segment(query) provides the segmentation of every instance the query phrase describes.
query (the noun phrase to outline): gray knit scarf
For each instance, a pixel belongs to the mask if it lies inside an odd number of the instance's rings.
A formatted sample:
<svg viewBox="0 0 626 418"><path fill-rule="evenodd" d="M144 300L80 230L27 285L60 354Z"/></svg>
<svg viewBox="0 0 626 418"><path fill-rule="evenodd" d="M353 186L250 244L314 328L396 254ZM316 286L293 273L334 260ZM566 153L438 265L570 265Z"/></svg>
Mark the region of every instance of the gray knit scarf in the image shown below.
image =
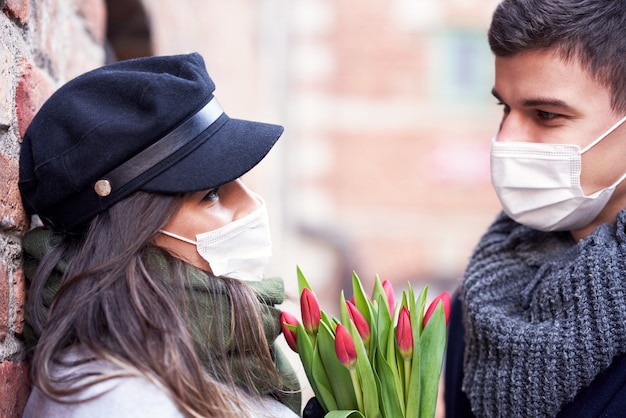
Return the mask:
<svg viewBox="0 0 626 418"><path fill-rule="evenodd" d="M480 241L471 259L463 281L461 296L463 302L466 349L465 353L463 389L468 395L474 414L481 417L552 417L599 373L608 367L616 356L626 352L626 210L618 214L617 225L602 225L586 238L576 244L568 233L552 233L536 231L518 224L501 214Z"/></svg>

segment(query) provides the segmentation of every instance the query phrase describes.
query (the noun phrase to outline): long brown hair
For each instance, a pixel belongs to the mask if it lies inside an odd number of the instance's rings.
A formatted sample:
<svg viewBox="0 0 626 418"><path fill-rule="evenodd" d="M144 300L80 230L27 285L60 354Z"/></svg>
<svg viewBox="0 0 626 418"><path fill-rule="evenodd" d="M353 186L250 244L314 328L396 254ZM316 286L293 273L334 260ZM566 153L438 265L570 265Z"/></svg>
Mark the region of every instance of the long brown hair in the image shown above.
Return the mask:
<svg viewBox="0 0 626 418"><path fill-rule="evenodd" d="M210 277L207 281L220 280L226 290L226 302L230 311L229 324L213 324L211 330L228 330L227 347L217 347L200 352L190 329L190 312L198 308L189 296L186 272L189 266L153 243L154 237L180 206L183 196L169 196L152 193L138 192L96 216L90 223L85 233L78 235L66 234L60 241L40 262L29 289L27 309L30 323L39 339L31 365L33 383L48 396L59 400L99 381L122 375L142 375L169 394L184 415L192 417L209 416L240 416L244 408L235 395L234 387L237 382L253 395L259 395L254 383L260 380L272 388L277 388L277 373L264 333L259 302L250 288L239 281ZM64 386L58 384L52 372L52 365L61 361L62 352L80 344L97 357L121 365L122 373L101 376L87 384ZM247 351L259 359L266 376L251 376L244 371L243 379L234 380L224 351ZM46 284L57 264L68 262L58 290L49 308L43 301ZM221 315L215 315L213 320L221 322ZM215 298L215 303L222 303L223 298Z"/></svg>

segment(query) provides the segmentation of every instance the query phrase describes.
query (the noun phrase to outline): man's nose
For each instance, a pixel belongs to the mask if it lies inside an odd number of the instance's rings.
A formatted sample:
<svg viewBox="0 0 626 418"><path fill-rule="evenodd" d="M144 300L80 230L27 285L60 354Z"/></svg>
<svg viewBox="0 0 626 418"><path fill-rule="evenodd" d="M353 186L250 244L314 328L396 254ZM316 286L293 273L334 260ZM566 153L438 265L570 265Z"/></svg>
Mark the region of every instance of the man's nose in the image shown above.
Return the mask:
<svg viewBox="0 0 626 418"><path fill-rule="evenodd" d="M511 112L505 117L501 123L496 139L497 142L534 142L529 123L523 116L515 112Z"/></svg>

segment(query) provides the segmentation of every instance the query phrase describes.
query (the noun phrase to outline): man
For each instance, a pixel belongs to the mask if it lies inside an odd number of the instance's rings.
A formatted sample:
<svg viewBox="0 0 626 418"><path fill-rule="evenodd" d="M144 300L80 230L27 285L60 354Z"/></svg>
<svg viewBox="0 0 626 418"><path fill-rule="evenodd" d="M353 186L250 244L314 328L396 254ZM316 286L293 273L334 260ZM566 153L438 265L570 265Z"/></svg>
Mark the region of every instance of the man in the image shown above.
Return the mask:
<svg viewBox="0 0 626 418"><path fill-rule="evenodd" d="M626 214L626 102L626 8L622 0L503 0L494 13L488 37L495 59L495 80L493 94L503 109L503 117L491 150L492 183L504 209L479 242L471 258L452 309L447 357L445 394L446 416L513 417L565 417L624 416L626 407Z"/></svg>

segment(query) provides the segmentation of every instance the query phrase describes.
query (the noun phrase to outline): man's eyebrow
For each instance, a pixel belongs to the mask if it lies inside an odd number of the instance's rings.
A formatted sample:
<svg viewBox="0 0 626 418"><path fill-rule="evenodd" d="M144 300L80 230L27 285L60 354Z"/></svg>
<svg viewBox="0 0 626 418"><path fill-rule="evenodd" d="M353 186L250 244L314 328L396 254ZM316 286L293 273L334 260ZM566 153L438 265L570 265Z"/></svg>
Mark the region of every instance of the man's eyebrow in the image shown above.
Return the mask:
<svg viewBox="0 0 626 418"><path fill-rule="evenodd" d="M542 98L538 98L534 99L527 99L523 101L523 107L546 107L563 109L565 111L569 113L574 112L574 109L569 105L563 101L558 99Z"/></svg>
<svg viewBox="0 0 626 418"><path fill-rule="evenodd" d="M565 110L569 112L573 112L574 110L572 107L562 100L549 98L535 98L531 99L526 99L522 101L522 106L527 107L533 107L548 106L554 108L560 108ZM492 89L491 93L499 102L505 103L495 89Z"/></svg>

